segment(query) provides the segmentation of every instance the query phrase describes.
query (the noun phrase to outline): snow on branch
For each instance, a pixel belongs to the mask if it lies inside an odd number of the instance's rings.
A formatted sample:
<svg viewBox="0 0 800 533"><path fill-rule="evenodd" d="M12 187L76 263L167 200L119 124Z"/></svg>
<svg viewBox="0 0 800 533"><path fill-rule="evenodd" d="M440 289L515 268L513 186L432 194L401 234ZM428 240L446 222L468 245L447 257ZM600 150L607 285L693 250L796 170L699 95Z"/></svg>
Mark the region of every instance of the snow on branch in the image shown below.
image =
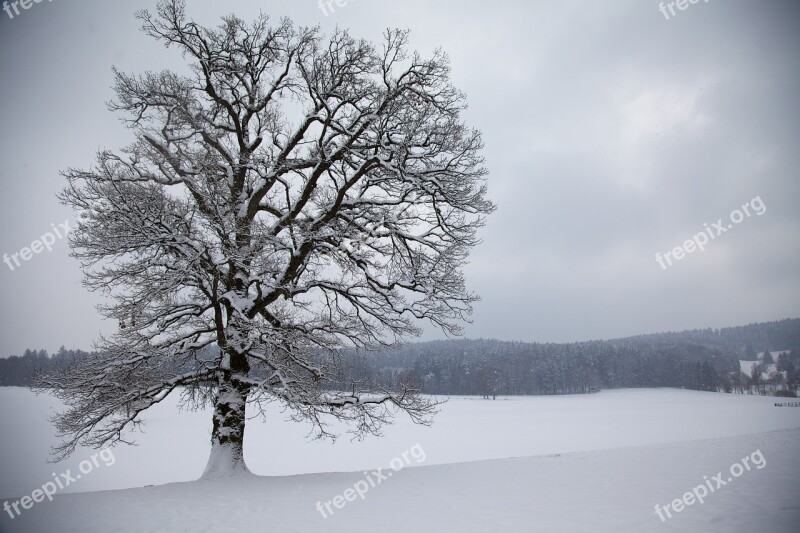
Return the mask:
<svg viewBox="0 0 800 533"><path fill-rule="evenodd" d="M408 50L408 32L390 29L377 46L337 29L331 36L262 15L250 23L230 15L216 28L202 27L188 18L183 0L161 0L155 13L138 12L145 34L182 52L192 66L189 76L166 72L132 75L114 71L116 96L109 109L124 115L137 141L122 150L101 152L93 169L67 169L68 185L59 198L78 213L78 225L71 235L72 254L82 262L86 286L109 296L100 311L120 324L118 333L99 347L102 353L64 375L44 379L72 408L58 419L61 432L74 436L60 451L68 454L79 441L95 445L120 438L120 431L171 390L210 384L243 397L278 400L324 435L322 412L353 422L360 432L375 433L396 409L424 422L436 403L407 388L378 390L351 379L349 395L333 390L341 384L339 356L324 356L349 345L368 349L397 343L419 333L422 320L456 336L478 297L467 289L461 269L493 204L486 197L481 134L462 123L465 96L451 84L449 58L440 50L427 58ZM216 424L244 424L236 408L217 398ZM240 433L218 429L220 438Z"/></svg>

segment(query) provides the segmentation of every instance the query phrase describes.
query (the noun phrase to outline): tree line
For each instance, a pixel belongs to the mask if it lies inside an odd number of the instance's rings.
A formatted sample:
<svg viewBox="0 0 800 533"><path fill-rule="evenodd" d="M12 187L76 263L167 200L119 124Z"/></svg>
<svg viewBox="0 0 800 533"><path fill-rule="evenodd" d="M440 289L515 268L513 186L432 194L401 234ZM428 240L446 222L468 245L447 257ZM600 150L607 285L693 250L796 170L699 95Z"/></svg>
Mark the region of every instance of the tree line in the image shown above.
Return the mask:
<svg viewBox="0 0 800 533"><path fill-rule="evenodd" d="M82 350L68 350L62 345L56 354L51 355L45 350L26 349L21 356L12 355L6 358L0 358L0 386L31 386L35 377L38 373L60 369L65 369L90 353Z"/></svg>
<svg viewBox="0 0 800 533"><path fill-rule="evenodd" d="M589 393L603 389L638 387L671 387L710 391L795 395L800 381L800 318L728 328L696 330L646 335L613 340L555 344L498 341L490 339L435 341L402 345L379 354L350 352L350 374L380 383L411 382L424 393L479 395L486 397L500 395L539 395ZM770 376L767 372L770 361L757 363L751 376L741 374L739 360L755 361L759 352L785 350L777 362L777 374Z"/></svg>
<svg viewBox="0 0 800 533"><path fill-rule="evenodd" d="M409 385L426 394L459 394L492 397L499 395L542 395L588 393L603 389L649 387L670 387L722 392L795 395L800 383L800 318L731 328L709 329L636 336L622 339L558 344L501 341L488 339L435 341L404 344L381 352L339 351L338 356L343 360L341 380L333 386L341 386L355 379L379 387L401 383ZM45 350L26 350L22 357L0 358L0 385L29 386L36 372L68 366L88 354L80 350L67 350L63 347L51 357ZM753 369L748 376L740 370L740 360L754 361ZM771 355L757 361L758 353L782 351L774 361ZM196 361L207 360L211 355L199 353Z"/></svg>

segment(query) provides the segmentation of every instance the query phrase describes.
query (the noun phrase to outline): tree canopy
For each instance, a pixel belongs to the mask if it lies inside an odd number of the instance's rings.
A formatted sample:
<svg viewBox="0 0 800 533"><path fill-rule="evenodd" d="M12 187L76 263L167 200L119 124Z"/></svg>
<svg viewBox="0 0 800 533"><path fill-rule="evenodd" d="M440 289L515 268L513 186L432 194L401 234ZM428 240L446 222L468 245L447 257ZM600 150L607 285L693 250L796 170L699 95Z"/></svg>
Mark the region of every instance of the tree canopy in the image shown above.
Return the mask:
<svg viewBox="0 0 800 533"><path fill-rule="evenodd" d="M122 439L121 430L176 388L192 390L192 398L211 399L215 405L212 451L228 447L215 462L240 466L245 404L278 401L297 418L313 422L317 436L328 436L324 420L328 415L351 421L356 434L375 433L397 407L417 421L426 422L434 405L406 385L393 390L353 378L343 390L325 385L343 380L336 349L345 346L375 349L420 333L420 321L427 321L449 334L459 334L477 296L467 290L461 269L493 204L487 199L480 133L462 123L465 96L451 84L448 57L439 49L429 59L409 51L406 31L388 30L379 46L355 38L342 29L325 38L317 28L298 28L285 18L274 24L263 14L250 24L232 15L215 28L202 27L187 17L183 0L162 0L155 13L138 12L145 33L183 54L191 68L184 74L166 71L135 76L114 70L116 98L109 107L124 116L137 141L120 151L101 151L93 169L69 169L61 201L77 210L79 223L70 236L74 255L82 261L86 286L111 296L102 313L119 323L119 332L101 341L95 353L49 381L71 408L56 420L65 441L59 452L70 453L79 442L97 446ZM198 364L197 352L211 345L219 349Z"/></svg>

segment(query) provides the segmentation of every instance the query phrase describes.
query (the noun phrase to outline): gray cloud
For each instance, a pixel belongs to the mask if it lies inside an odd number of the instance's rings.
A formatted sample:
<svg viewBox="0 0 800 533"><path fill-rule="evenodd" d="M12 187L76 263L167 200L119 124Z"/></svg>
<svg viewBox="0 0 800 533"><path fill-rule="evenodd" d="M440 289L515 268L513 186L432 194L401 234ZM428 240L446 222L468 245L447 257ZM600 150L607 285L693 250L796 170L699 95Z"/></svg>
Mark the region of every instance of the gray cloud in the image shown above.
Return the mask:
<svg viewBox="0 0 800 533"><path fill-rule="evenodd" d="M374 41L387 25L412 29L412 43L423 52L441 46L451 55L454 81L469 95L467 120L484 132L491 196L499 204L467 269L470 287L483 296L467 335L522 340L565 341L707 326L715 327L800 315L798 169L800 69L797 58L800 6L795 2L703 1L665 21L656 1L574 2L449 2L356 0L325 17L314 0L274 2L189 0L190 13L207 25L233 10L247 19L261 10L331 31L337 24ZM63 184L58 170L90 165L96 149L126 145L130 135L107 109L112 64L131 72L184 67L181 58L140 34L131 13L155 2L106 3L97 1L39 3L12 20L0 11L0 115L2 119L0 223L0 252L13 253L71 215L53 197ZM39 254L13 272L1 264L0 287L3 297L0 355L19 353L26 347L87 347L100 331L111 331L92 308L100 299L81 288L78 266L61 242L52 252ZM665 271L654 259L757 195L765 201L767 213L750 218Z"/></svg>

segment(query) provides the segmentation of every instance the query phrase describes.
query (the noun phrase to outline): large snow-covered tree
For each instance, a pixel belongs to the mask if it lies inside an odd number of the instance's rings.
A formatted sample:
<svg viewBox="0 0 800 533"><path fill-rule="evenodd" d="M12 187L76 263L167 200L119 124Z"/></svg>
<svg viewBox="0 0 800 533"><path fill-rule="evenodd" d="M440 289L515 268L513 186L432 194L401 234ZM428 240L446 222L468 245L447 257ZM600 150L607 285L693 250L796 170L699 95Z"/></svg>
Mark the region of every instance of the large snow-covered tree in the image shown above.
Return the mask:
<svg viewBox="0 0 800 533"><path fill-rule="evenodd" d="M243 455L246 404L262 410L268 402L278 402L294 419L311 421L316 436L332 436L328 423L333 419L347 420L355 434L375 433L399 411L427 424L435 406L411 386L379 384L354 376L343 389L338 348L349 345L367 349L399 342L418 333L424 321L456 335L477 297L466 289L461 268L477 240L476 232L494 206L486 197L480 133L462 123L465 96L451 85L447 55L437 50L428 59L408 50L406 31L388 30L380 44L367 43L340 30L325 38L317 29L295 27L288 19L273 23L264 14L250 24L232 15L215 28L202 27L187 17L183 0L161 0L155 12L138 12L145 33L182 52L190 66L184 74L167 71L134 76L114 70L116 97L109 107L123 114L136 140L120 151L101 151L92 169L69 169L61 201L75 209L78 221L70 237L74 256L82 261L86 287L108 295L100 311L120 325L117 332L98 341L97 351L66 370L41 381L68 405L54 420L64 440L54 453L65 457L79 445L99 446L128 439L126 430L140 421L140 415L177 388L188 402L213 402L212 450L204 477L247 471Z"/></svg>

